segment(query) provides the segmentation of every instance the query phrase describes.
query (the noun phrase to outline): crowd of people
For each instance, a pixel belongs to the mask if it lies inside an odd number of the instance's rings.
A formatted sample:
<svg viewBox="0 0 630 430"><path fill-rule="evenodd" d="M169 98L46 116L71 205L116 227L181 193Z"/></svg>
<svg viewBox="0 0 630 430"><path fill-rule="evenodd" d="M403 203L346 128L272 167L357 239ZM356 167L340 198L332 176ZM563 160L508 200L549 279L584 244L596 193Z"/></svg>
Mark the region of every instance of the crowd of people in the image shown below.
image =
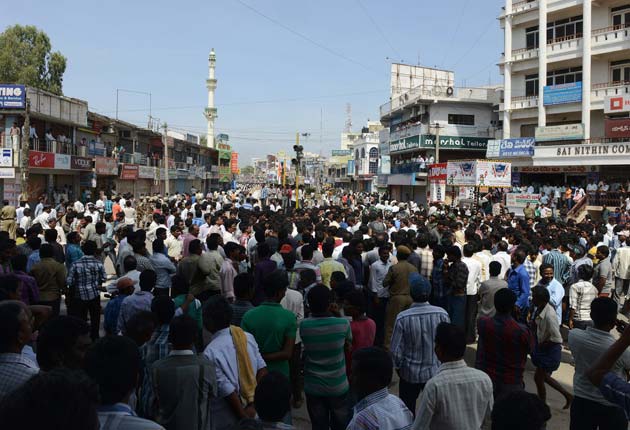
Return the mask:
<svg viewBox="0 0 630 430"><path fill-rule="evenodd" d="M474 210L410 202L393 204L377 194L330 192L322 196L292 195L262 184L225 192L143 196L83 193L78 201L40 197L34 207L23 201L16 207L4 200L0 213L0 420L7 428L94 429L293 429L294 411L305 404L312 429L542 429L551 418L546 387L559 391L570 414L571 429L626 429L630 412L630 351L630 330L624 322L630 314L630 218L618 216L580 221L527 214L520 219L505 211L499 203ZM576 367L572 391L552 377L569 352ZM524 374L529 359L533 365L536 394L525 392ZM389 392L397 379L397 395Z"/></svg>

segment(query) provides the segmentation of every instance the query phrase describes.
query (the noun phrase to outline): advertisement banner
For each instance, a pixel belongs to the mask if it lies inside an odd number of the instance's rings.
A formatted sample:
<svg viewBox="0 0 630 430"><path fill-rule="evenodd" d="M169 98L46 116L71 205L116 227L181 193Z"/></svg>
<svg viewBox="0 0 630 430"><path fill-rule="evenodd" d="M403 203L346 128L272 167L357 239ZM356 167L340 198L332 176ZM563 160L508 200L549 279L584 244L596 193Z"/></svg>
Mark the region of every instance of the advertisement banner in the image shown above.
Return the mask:
<svg viewBox="0 0 630 430"><path fill-rule="evenodd" d="M347 176L355 176L355 160L348 160L347 165Z"/></svg>
<svg viewBox="0 0 630 430"><path fill-rule="evenodd" d="M15 168L11 167L0 167L0 179L8 179L15 178Z"/></svg>
<svg viewBox="0 0 630 430"><path fill-rule="evenodd" d="M626 138L630 137L630 119L611 119L609 120L605 120L605 138Z"/></svg>
<svg viewBox="0 0 630 430"><path fill-rule="evenodd" d="M535 132L535 139L537 142L542 141L552 141L575 140L580 140L584 138L584 126L581 124L568 124L540 127L536 127Z"/></svg>
<svg viewBox="0 0 630 430"><path fill-rule="evenodd" d="M387 155L383 155L382 157L381 155L381 164L380 173L384 175L389 175L391 172L391 156Z"/></svg>
<svg viewBox="0 0 630 430"><path fill-rule="evenodd" d="M139 173L139 166L135 164L123 164L121 169L120 178L120 179L127 180L134 180L138 179Z"/></svg>
<svg viewBox="0 0 630 430"><path fill-rule="evenodd" d="M8 84L0 84L0 109L26 109L26 90L24 85Z"/></svg>
<svg viewBox="0 0 630 430"><path fill-rule="evenodd" d="M92 159L90 158L84 157L72 156L71 159L71 168L74 170L91 170L92 168Z"/></svg>
<svg viewBox="0 0 630 430"><path fill-rule="evenodd" d="M155 179L156 175L155 170L155 168L150 166L138 166L138 178L143 179Z"/></svg>
<svg viewBox="0 0 630 430"><path fill-rule="evenodd" d="M476 161L455 161L447 163L447 185L463 185L472 186L476 185L477 178L476 177Z"/></svg>
<svg viewBox="0 0 630 430"><path fill-rule="evenodd" d="M521 208L525 207L528 202L532 207L539 203L540 198L540 194L513 193L506 193L506 206L513 208L521 207Z"/></svg>
<svg viewBox="0 0 630 430"><path fill-rule="evenodd" d="M236 152L232 152L231 155L230 165L230 169L232 174L238 174L238 153Z"/></svg>
<svg viewBox="0 0 630 430"><path fill-rule="evenodd" d="M29 158L28 163L29 167L38 168L54 168L55 162L55 154L46 152L34 151L29 151Z"/></svg>
<svg viewBox="0 0 630 430"><path fill-rule="evenodd" d="M460 186L458 190L458 194L459 200L474 200L475 198L475 187L467 187Z"/></svg>
<svg viewBox="0 0 630 430"><path fill-rule="evenodd" d="M620 95L616 95L606 96L604 100L604 114L617 113L630 112L630 95L624 94Z"/></svg>
<svg viewBox="0 0 630 430"><path fill-rule="evenodd" d="M511 163L505 162L484 161L480 160L476 162L476 173L477 181L476 185L482 186L499 187L511 187Z"/></svg>
<svg viewBox="0 0 630 430"><path fill-rule="evenodd" d="M118 174L118 167L116 159L105 157L95 157L95 168L97 175L110 176L114 176Z"/></svg>
<svg viewBox="0 0 630 430"><path fill-rule="evenodd" d="M551 86L544 86L544 93L543 102L545 106L552 105L556 105L570 103L580 103L582 100L582 81L577 82Z"/></svg>
<svg viewBox="0 0 630 430"><path fill-rule="evenodd" d="M531 137L526 137L522 138L517 138L498 140L493 140L489 141L486 153L486 158L507 158L530 157L534 155L535 139Z"/></svg>
<svg viewBox="0 0 630 430"><path fill-rule="evenodd" d="M71 156L66 154L55 154L55 161L54 168L57 169L63 169L70 170L71 168Z"/></svg>
<svg viewBox="0 0 630 430"><path fill-rule="evenodd" d="M447 178L447 163L437 163L428 165L428 178L430 182L438 182L440 181L445 182Z"/></svg>
<svg viewBox="0 0 630 430"><path fill-rule="evenodd" d="M1 152L0 162L0 166L5 167L9 167L13 165L13 150L11 149L5 149L3 148Z"/></svg>

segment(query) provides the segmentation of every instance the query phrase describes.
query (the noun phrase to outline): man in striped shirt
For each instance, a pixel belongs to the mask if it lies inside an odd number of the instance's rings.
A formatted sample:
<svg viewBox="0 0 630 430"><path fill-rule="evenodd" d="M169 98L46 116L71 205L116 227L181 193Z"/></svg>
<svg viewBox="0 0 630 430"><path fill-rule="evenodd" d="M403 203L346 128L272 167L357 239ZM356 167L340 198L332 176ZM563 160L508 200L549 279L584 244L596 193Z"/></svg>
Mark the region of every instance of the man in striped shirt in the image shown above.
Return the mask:
<svg viewBox="0 0 630 430"><path fill-rule="evenodd" d="M300 326L300 335L302 339L304 351L304 389L306 396L307 408L313 429L324 429L341 430L345 429L349 419L348 413L347 396L349 388L346 372L345 357L345 351L350 349L352 338L350 325L347 319L333 317L329 310L331 298L331 291L325 286L320 284L312 287L308 294L308 301L312 317L303 320Z"/></svg>
<svg viewBox="0 0 630 430"><path fill-rule="evenodd" d="M412 273L409 278L411 296L414 302L411 308L400 313L396 319L391 342L391 350L395 366L400 377L399 395L401 399L410 411L415 415L415 407L417 398L428 380L437 374L439 363L434 351L434 339L437 326L442 322L450 322L447 312L442 308L430 305L428 301L431 293L431 284L418 273Z"/></svg>

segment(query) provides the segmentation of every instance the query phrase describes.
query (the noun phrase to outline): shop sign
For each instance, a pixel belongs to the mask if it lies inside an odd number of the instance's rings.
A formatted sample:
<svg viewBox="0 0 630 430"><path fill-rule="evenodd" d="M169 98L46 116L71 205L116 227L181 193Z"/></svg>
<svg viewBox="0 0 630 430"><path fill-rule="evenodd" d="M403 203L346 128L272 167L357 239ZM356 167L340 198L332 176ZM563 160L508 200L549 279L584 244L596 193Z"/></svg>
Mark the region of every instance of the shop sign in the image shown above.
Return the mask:
<svg viewBox="0 0 630 430"><path fill-rule="evenodd" d="M171 169L169 169L169 179L177 179L177 170Z"/></svg>
<svg viewBox="0 0 630 430"><path fill-rule="evenodd" d="M604 114L630 112L630 95L624 94L622 95L616 95L606 96L604 100Z"/></svg>
<svg viewBox="0 0 630 430"><path fill-rule="evenodd" d="M90 158L84 157L72 156L71 159L71 168L74 170L91 170L92 168L92 159Z"/></svg>
<svg viewBox="0 0 630 430"><path fill-rule="evenodd" d="M529 157L534 156L535 139L531 137L526 137L522 138L517 138L498 140L489 140L485 158L506 158Z"/></svg>
<svg viewBox="0 0 630 430"><path fill-rule="evenodd" d="M539 203L540 198L540 194L534 194L512 193L506 193L506 206L513 208L519 207L524 208L528 203L533 206Z"/></svg>
<svg viewBox="0 0 630 430"><path fill-rule="evenodd" d="M443 181L439 182L430 182L429 187L428 198L429 202L444 202L446 194L446 183Z"/></svg>
<svg viewBox="0 0 630 430"><path fill-rule="evenodd" d="M420 146L420 136L411 136L413 137L404 138L390 143L390 153L395 153L417 148Z"/></svg>
<svg viewBox="0 0 630 430"><path fill-rule="evenodd" d="M138 179L139 173L139 166L135 164L123 164L121 169L120 178L120 179L127 180L133 180Z"/></svg>
<svg viewBox="0 0 630 430"><path fill-rule="evenodd" d="M454 149L479 150L486 150L488 144L489 138L481 137L451 136L440 136L440 149L447 149L445 150ZM431 135L423 135L421 147L426 148L435 148L435 136Z"/></svg>
<svg viewBox="0 0 630 430"><path fill-rule="evenodd" d="M230 167L232 175L233 174L237 174L238 172L238 153L236 152L232 152L231 155Z"/></svg>
<svg viewBox="0 0 630 430"><path fill-rule="evenodd" d="M391 172L391 156L387 155L382 155L381 157L380 170L380 174L385 175L389 175Z"/></svg>
<svg viewBox="0 0 630 430"><path fill-rule="evenodd" d="M0 84L0 109L26 109L26 90L24 85L8 84Z"/></svg>
<svg viewBox="0 0 630 430"><path fill-rule="evenodd" d="M609 120L605 120L605 138L626 138L630 137L630 119L611 119Z"/></svg>
<svg viewBox="0 0 630 430"><path fill-rule="evenodd" d="M118 174L118 167L117 160L112 158L104 157L95 157L95 169L97 174L106 176L107 175L114 175L114 176Z"/></svg>
<svg viewBox="0 0 630 430"><path fill-rule="evenodd" d="M347 176L355 176L355 160L348 160L347 165Z"/></svg>
<svg viewBox="0 0 630 430"><path fill-rule="evenodd" d="M156 175L155 170L155 168L150 166L138 166L138 178L145 179L155 179Z"/></svg>
<svg viewBox="0 0 630 430"><path fill-rule="evenodd" d="M8 166L12 166L13 164L13 150L11 149L5 149L3 148L1 153L0 162L0 166L6 167Z"/></svg>
<svg viewBox="0 0 630 430"><path fill-rule="evenodd" d="M542 141L552 141L575 140L580 140L584 138L584 126L581 124L567 124L551 126L536 127L535 132L535 139L537 142Z"/></svg>
<svg viewBox="0 0 630 430"><path fill-rule="evenodd" d="M458 188L458 196L459 200L474 200L475 198L475 187L461 186L459 187Z"/></svg>
<svg viewBox="0 0 630 430"><path fill-rule="evenodd" d="M0 167L0 179L8 179L15 178L15 168L11 167Z"/></svg>
<svg viewBox="0 0 630 430"><path fill-rule="evenodd" d="M71 168L71 156L66 154L55 154L55 163L54 168L57 169L61 169L70 170Z"/></svg>
<svg viewBox="0 0 630 430"><path fill-rule="evenodd" d="M428 165L428 178L430 182L446 181L447 177L447 163L437 163Z"/></svg>
<svg viewBox="0 0 630 430"><path fill-rule="evenodd" d="M54 168L55 162L55 154L46 152L34 151L29 151L29 161L28 163L29 167L40 168Z"/></svg>
<svg viewBox="0 0 630 430"><path fill-rule="evenodd" d="M352 150L348 149L344 149L346 150L332 150L331 152L331 156L335 157L336 156L351 156L352 154Z"/></svg>
<svg viewBox="0 0 630 430"><path fill-rule="evenodd" d="M518 171L513 173L522 174L520 173L551 174L576 173L586 173L593 170L596 171L598 170L598 166L572 165L574 166L534 166L514 167L514 170L518 169Z"/></svg>
<svg viewBox="0 0 630 430"><path fill-rule="evenodd" d="M546 147L536 147L536 157L574 157L605 156L610 155L614 156L619 155L630 155L630 143L616 143L612 144L587 144L569 145Z"/></svg>
<svg viewBox="0 0 630 430"><path fill-rule="evenodd" d="M543 102L545 106L572 103L580 103L582 100L582 81L577 82L551 86L545 86L543 94Z"/></svg>

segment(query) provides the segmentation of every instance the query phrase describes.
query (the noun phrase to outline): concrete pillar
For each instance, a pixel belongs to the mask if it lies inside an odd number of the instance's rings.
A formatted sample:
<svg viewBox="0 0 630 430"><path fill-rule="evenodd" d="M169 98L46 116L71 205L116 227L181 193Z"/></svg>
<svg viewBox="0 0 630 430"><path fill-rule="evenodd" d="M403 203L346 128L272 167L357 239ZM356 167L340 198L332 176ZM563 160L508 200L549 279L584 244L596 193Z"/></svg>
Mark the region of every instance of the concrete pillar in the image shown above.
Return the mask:
<svg viewBox="0 0 630 430"><path fill-rule="evenodd" d="M584 139L590 139L591 105L591 50L592 12L592 0L583 0L583 54L582 77L583 92L582 101L582 122L584 126Z"/></svg>
<svg viewBox="0 0 630 430"><path fill-rule="evenodd" d="M546 126L546 110L543 102L544 98L544 87L546 86L547 68L547 0L541 0L539 3L539 80L538 116L538 126Z"/></svg>
<svg viewBox="0 0 630 430"><path fill-rule="evenodd" d="M512 61L512 0L506 0L505 11L504 48L504 57L505 61L504 66L504 103L503 126L503 138L507 139L511 137L511 133L512 85L512 73L511 69Z"/></svg>

